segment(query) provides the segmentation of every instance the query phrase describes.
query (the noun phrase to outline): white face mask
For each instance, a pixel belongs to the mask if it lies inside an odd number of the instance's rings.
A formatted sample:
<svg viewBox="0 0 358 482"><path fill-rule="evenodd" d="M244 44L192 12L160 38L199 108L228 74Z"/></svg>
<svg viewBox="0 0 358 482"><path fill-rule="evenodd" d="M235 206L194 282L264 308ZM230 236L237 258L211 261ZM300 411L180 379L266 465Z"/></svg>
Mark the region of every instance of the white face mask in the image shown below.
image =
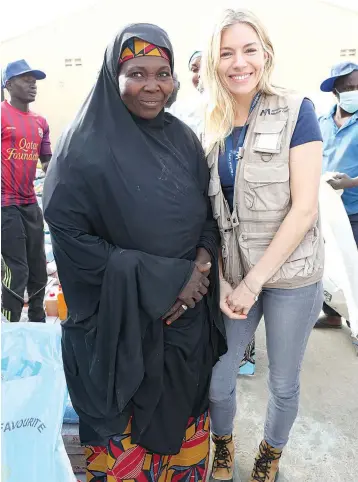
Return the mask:
<svg viewBox="0 0 358 482"><path fill-rule="evenodd" d="M353 114L357 111L358 111L358 90L353 90L355 91L351 91L339 93L339 104L342 109L347 112Z"/></svg>

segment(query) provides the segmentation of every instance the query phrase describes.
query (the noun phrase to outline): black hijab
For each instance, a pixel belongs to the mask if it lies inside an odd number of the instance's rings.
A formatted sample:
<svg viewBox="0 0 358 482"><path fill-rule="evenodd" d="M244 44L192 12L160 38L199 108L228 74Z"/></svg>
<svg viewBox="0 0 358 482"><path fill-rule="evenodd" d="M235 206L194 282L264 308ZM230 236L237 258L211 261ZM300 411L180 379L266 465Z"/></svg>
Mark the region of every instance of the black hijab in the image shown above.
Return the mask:
<svg viewBox="0 0 358 482"><path fill-rule="evenodd" d="M73 122L60 140L51 161L44 187L44 214L50 229L55 257L69 312L69 318L63 325L63 359L70 395L83 427L81 438L84 444L105 444L111 436L121 433L132 416L132 443L138 443L154 452L169 454L179 452L188 417L201 415L208 405L208 391L212 365L225 350L224 332L217 302L217 267L216 263L218 234L207 199L208 170L201 146L194 133L181 122L163 111L153 120L139 119L129 112L120 98L118 87L118 60L126 40L136 37L169 50L173 72L173 51L167 35L161 28L148 24L135 24L125 28L107 48L102 68L95 86ZM190 277L198 247L205 247L212 257L211 290L206 300L196 305L170 327L163 324L161 317L173 304Z"/></svg>

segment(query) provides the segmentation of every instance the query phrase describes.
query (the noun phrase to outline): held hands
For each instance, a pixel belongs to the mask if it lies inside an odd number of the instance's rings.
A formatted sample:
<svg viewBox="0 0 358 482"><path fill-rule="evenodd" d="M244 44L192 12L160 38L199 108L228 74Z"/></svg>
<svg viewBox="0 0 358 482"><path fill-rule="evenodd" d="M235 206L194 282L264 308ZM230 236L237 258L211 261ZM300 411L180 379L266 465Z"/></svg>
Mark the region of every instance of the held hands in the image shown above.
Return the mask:
<svg viewBox="0 0 358 482"><path fill-rule="evenodd" d="M180 294L177 300L172 307L163 317L163 319L168 326L175 321L189 308L194 308L197 303L202 300L207 293L208 289L210 283L208 277L210 273L211 263L209 262L204 264L199 261L195 261L195 266L190 279Z"/></svg>
<svg viewBox="0 0 358 482"><path fill-rule="evenodd" d="M257 300L257 297L261 289L257 291L257 294L250 288L245 280L240 283L234 291L226 280L222 279L220 281L220 307L223 313L231 319L246 319L247 315L254 304Z"/></svg>
<svg viewBox="0 0 358 482"><path fill-rule="evenodd" d="M231 319L246 319L246 316L236 313L229 307L228 300L229 296L233 293L233 290L230 284L223 278L221 278L220 281L220 308L223 313Z"/></svg>

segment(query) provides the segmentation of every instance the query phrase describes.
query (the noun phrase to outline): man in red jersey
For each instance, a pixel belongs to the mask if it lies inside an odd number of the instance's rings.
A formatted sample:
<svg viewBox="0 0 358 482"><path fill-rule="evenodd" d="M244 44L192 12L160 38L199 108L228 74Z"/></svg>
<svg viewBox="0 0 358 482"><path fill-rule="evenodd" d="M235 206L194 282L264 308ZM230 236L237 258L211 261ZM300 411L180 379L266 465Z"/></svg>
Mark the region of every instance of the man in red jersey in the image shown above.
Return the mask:
<svg viewBox="0 0 358 482"><path fill-rule="evenodd" d="M39 159L45 172L52 155L47 121L42 117L29 110L29 104L35 100L37 91L36 81L46 78L45 72L31 69L25 60L18 60L7 65L3 72L2 85L9 93L10 101L1 102L1 169L1 253L5 263L5 274L2 284L2 313L10 322L19 322L24 302L24 294L26 287L29 295L29 320L33 322L45 322L45 315L43 303L47 279L42 212L37 202L33 185L36 173L36 166Z"/></svg>

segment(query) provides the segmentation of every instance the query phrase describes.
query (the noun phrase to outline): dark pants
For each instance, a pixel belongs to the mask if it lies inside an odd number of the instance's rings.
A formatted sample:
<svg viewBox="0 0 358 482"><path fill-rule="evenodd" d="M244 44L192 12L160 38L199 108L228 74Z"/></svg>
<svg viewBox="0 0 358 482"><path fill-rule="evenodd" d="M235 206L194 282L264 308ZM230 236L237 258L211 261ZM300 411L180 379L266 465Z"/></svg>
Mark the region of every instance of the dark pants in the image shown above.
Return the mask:
<svg viewBox="0 0 358 482"><path fill-rule="evenodd" d="M354 237L356 243L358 248L358 214L354 214L354 215L349 216L349 219L351 224ZM325 303L323 305L323 309L324 313L328 316L340 316L336 311Z"/></svg>
<svg viewBox="0 0 358 482"><path fill-rule="evenodd" d="M1 223L1 252L4 262L4 271L2 275L2 313L10 322L19 322L24 303L24 292L27 287L29 299L29 320L33 322L45 322L44 299L45 289L47 281L46 260L44 245L43 217L42 212L37 203L29 205L2 207L1 212L2 216Z"/></svg>

